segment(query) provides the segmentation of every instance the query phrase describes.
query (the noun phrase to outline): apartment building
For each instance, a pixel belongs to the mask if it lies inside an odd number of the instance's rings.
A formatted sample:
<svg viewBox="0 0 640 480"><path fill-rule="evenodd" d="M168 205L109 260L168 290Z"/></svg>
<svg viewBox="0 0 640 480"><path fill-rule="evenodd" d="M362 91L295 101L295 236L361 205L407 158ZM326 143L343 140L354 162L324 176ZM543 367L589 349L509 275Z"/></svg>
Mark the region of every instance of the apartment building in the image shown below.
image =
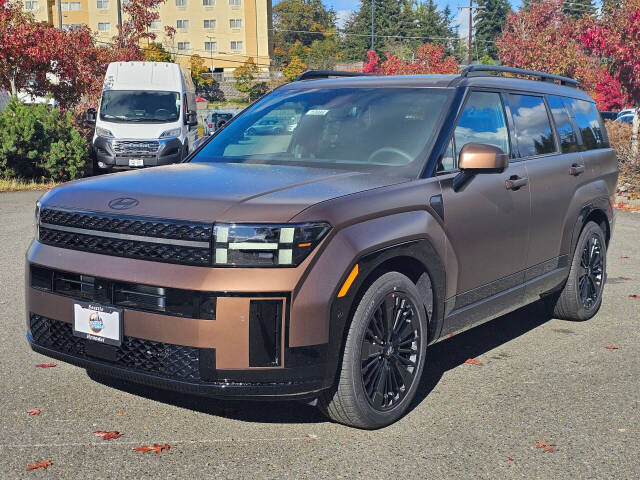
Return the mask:
<svg viewBox="0 0 640 480"><path fill-rule="evenodd" d="M269 66L272 51L271 38L271 25L272 9L271 0L166 0L159 8L160 18L151 25L150 30L157 35L156 41L162 43L166 49L175 54L177 61L187 66L191 56L197 54L204 58L216 72L231 71L252 57L257 64L265 69ZM78 25L87 24L96 34L98 41L110 42L117 33L118 15L117 8L118 0L62 0L62 28L72 28ZM48 20L47 0L24 0L24 9L34 14L38 20ZM53 25L58 26L57 0L53 0ZM167 26L173 27L176 32L173 39L169 38L164 31ZM121 0L123 5L128 0ZM127 20L123 13L123 21Z"/></svg>

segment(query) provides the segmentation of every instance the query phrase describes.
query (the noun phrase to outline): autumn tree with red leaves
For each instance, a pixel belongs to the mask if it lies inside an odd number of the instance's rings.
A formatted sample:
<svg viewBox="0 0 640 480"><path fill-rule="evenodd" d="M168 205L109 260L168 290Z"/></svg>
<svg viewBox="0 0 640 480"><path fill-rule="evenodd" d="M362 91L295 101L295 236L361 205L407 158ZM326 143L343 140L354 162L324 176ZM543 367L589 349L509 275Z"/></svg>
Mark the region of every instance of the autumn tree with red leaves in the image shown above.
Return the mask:
<svg viewBox="0 0 640 480"><path fill-rule="evenodd" d="M458 63L454 56L446 56L444 52L444 46L430 43L426 43L417 48L416 60L406 62L397 56L387 53L387 58L381 62L375 51L367 51L368 62L363 66L362 72L366 73L373 73L381 75L426 74L450 74L457 73L458 69Z"/></svg>
<svg viewBox="0 0 640 480"><path fill-rule="evenodd" d="M640 0L621 0L617 8L605 9L602 16L596 19L587 19L580 35L582 41L587 49L594 54L604 59L609 68L612 80L618 83L627 96L626 100L632 102L635 109L632 132L632 148L633 154L637 159L640 148L639 134L640 126Z"/></svg>

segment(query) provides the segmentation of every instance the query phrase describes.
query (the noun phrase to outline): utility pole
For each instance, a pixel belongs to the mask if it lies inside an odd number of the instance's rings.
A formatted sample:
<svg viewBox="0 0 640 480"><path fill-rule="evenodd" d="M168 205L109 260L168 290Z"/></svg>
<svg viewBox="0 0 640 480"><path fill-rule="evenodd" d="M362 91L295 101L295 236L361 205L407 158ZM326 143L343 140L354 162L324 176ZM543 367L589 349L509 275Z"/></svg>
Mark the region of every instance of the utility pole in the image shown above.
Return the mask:
<svg viewBox="0 0 640 480"><path fill-rule="evenodd" d="M473 0L469 0L469 6L458 6L458 9L468 9L469 13L468 36L468 64L470 65L472 64L473 50L472 51L473 45L473 13L474 9L476 10L485 9L485 6L473 6Z"/></svg>
<svg viewBox="0 0 640 480"><path fill-rule="evenodd" d="M122 28L121 27L122 25L122 19L121 4L121 0L117 0L117 11L118 27Z"/></svg>
<svg viewBox="0 0 640 480"><path fill-rule="evenodd" d="M375 50L374 45L374 32L375 4L375 0L371 0L371 46L370 50Z"/></svg>

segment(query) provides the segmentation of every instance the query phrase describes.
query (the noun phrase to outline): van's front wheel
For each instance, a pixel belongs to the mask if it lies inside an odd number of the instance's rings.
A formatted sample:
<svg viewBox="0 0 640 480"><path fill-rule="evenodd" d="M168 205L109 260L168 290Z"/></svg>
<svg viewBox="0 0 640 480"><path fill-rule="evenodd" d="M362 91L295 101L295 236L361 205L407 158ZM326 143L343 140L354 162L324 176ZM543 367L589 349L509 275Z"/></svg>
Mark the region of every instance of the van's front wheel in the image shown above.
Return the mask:
<svg viewBox="0 0 640 480"><path fill-rule="evenodd" d="M369 287L360 301L353 317L346 340L342 364L336 385L321 396L319 402L320 409L334 421L359 428L373 429L389 425L402 416L415 396L424 366L427 337L427 321L425 311L415 284L407 277L397 272L390 272L381 276Z"/></svg>

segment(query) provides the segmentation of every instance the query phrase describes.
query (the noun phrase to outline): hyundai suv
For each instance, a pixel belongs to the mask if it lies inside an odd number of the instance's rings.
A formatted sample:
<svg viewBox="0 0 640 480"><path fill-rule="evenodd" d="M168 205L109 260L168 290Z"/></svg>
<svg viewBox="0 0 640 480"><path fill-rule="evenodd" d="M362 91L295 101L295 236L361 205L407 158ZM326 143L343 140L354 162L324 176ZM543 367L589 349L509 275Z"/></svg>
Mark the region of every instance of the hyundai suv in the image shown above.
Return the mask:
<svg viewBox="0 0 640 480"><path fill-rule="evenodd" d="M381 77L334 72L311 72L263 97L204 141L183 163L72 182L52 189L36 205L37 234L26 255L27 338L33 350L101 375L190 394L261 399L295 398L315 403L334 421L362 428L378 428L394 422L406 411L430 362L425 355L428 346L452 334L541 299L556 318L585 321L599 312L606 275L606 253L614 225L613 199L618 165L594 102L572 79L533 71L474 65L455 75ZM298 118L293 128L266 135L251 135L265 118Z"/></svg>

